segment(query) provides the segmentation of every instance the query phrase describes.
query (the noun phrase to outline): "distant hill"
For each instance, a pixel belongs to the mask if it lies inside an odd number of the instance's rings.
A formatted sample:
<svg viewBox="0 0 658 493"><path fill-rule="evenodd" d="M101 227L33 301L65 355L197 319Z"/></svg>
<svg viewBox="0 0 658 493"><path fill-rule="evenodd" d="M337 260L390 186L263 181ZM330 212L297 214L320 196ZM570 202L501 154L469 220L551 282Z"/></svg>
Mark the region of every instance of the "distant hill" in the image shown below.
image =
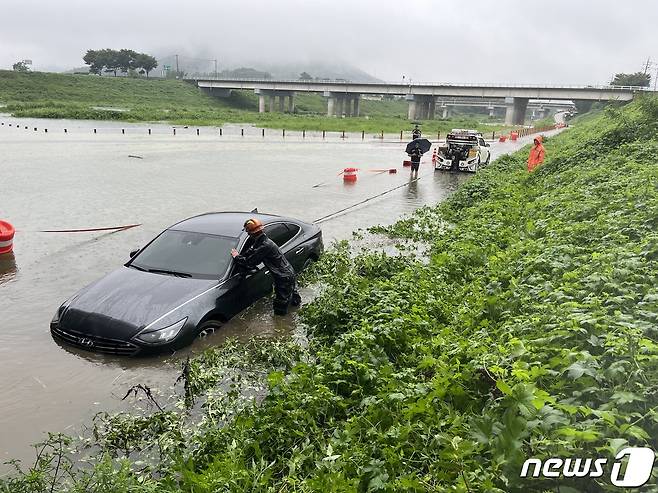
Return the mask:
<svg viewBox="0 0 658 493"><path fill-rule="evenodd" d="M301 73L305 72L314 78L343 79L358 82L382 82L381 80L356 67L341 63L289 63L283 64L251 61L247 60L229 65L223 65L221 60L218 60L218 72L220 76L258 78L268 78L267 74L276 79L299 79ZM179 69L191 77L197 75L213 75L215 67L213 60L180 55L179 60ZM175 66L175 59L171 55L158 58L159 65L156 72L166 65Z"/></svg>
<svg viewBox="0 0 658 493"><path fill-rule="evenodd" d="M343 79L355 82L369 82L374 83L383 81L356 67L345 63L316 63L312 62L286 63L264 63L246 60L238 64L224 65L218 60L218 75L223 77L248 78L299 79L301 73L305 72L313 78L324 79ZM200 76L210 76L214 75L215 66L214 61L203 57L196 57L185 55L179 55L178 62L180 70L189 77ZM153 72L153 77L162 77L164 68L169 67L174 70L176 66L176 59L174 55L160 56L156 55L158 66ZM65 73L88 73L88 66L82 66L62 72Z"/></svg>
<svg viewBox="0 0 658 493"><path fill-rule="evenodd" d="M298 63L300 64L270 65L265 64L260 66L261 69L271 73L273 78L278 79L298 79L301 73L305 72L314 78L343 79L358 82L383 82L383 81L355 67L343 64L339 65L316 63Z"/></svg>

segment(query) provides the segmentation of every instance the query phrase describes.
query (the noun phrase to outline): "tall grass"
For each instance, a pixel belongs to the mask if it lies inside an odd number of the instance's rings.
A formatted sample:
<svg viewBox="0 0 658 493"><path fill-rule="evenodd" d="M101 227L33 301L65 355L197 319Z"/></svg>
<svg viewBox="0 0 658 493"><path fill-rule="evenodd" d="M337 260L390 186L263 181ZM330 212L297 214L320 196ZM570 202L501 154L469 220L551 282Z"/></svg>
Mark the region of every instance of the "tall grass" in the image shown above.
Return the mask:
<svg viewBox="0 0 658 493"><path fill-rule="evenodd" d="M179 80L141 79L87 75L68 75L44 73L21 73L0 71L0 103L5 104L4 110L18 117L64 118L71 119L116 120L136 122L149 122L164 121L179 124L220 126L225 123L251 123L264 127L297 130L317 130L378 133L383 131L390 134L410 130L412 124L406 119L407 103L400 100L361 100L361 117L355 118L326 117L326 99L319 95L302 93L295 95L296 114L278 113L258 113L257 95L248 91L233 91L230 97L221 98L208 95L190 84ZM480 128L485 132L500 129L502 125L491 126L480 124L476 119L460 117L448 121L436 120L423 122L423 130L429 136L444 133L454 127ZM95 107L120 109L124 111L100 110Z"/></svg>

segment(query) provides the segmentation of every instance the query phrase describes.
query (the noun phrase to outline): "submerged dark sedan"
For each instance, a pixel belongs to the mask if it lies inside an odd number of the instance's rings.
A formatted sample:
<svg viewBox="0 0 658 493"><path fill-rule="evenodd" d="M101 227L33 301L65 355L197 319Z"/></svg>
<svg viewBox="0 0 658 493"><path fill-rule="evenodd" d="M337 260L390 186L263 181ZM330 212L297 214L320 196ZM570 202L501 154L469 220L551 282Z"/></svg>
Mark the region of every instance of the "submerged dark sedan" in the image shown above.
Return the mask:
<svg viewBox="0 0 658 493"><path fill-rule="evenodd" d="M131 259L124 266L84 288L60 306L49 327L54 338L67 344L91 351L123 355L129 355L177 349L191 343L198 335L216 330L227 320L272 290L272 277L262 264L254 271L247 273L240 271L230 255L231 248L245 249L251 241L243 230L243 223L252 216L260 219L264 225L264 231L280 248L298 273L319 257L323 249L322 234L318 226L290 218L264 214L239 212L220 212L199 215L177 223L164 231L143 248L131 253Z"/></svg>

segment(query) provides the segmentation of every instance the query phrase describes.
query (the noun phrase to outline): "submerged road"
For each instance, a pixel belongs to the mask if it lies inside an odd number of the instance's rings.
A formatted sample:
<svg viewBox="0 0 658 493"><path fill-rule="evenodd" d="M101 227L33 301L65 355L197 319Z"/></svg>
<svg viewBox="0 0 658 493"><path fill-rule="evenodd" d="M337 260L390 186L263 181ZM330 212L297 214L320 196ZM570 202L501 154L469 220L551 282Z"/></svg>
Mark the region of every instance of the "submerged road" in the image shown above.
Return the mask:
<svg viewBox="0 0 658 493"><path fill-rule="evenodd" d="M3 319L0 341L0 462L12 458L32 459L30 444L42 439L47 431L77 434L96 412L122 408L121 398L129 387L141 382L166 394L178 373L181 360L207 345L218 344L228 335L243 337L290 332L295 326L295 314L275 319L265 299L230 321L220 333L174 356L131 360L92 354L60 347L49 335L49 323L56 308L77 290L127 261L129 251L146 243L161 230L183 218L208 211L258 209L262 212L290 215L310 221L396 187L401 187L322 223L326 243L351 236L352 231L378 224L389 224L422 205L439 202L453 192L469 175L433 171L429 153L420 168L420 180L410 182L408 168L402 168L404 142L349 135L344 139L308 134L304 140L298 132L283 137L273 130L265 139L253 128L242 138L237 127L228 127L220 140L215 129L179 129L175 138L169 126L150 125L153 135L146 134L147 126L110 123L25 120L0 116L0 129L2 193L0 219L10 220L18 230L15 240L15 260L0 262L0 313ZM71 229L101 227L138 223L143 226L120 232L40 233L43 229ZM493 158L518 149L532 140L528 138L516 143L492 143ZM344 167L361 168L356 184L346 186L338 174ZM398 174L368 173L365 169L384 169L398 167Z"/></svg>

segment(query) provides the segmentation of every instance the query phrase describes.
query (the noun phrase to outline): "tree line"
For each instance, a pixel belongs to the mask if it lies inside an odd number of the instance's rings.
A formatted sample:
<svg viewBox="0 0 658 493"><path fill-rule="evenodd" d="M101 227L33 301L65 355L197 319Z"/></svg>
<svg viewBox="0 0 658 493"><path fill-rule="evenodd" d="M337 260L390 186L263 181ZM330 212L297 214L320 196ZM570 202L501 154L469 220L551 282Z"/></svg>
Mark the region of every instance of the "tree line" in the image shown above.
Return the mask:
<svg viewBox="0 0 658 493"><path fill-rule="evenodd" d="M127 74L130 70L135 71L148 77L149 73L159 65L156 58L144 53L138 53L132 50L126 49L117 50L109 49L103 49L99 50L88 50L83 59L84 63L90 66L90 73L101 75L103 72L112 73L116 76L119 71Z"/></svg>
<svg viewBox="0 0 658 493"><path fill-rule="evenodd" d="M614 86L626 86L649 87L651 82L651 75L645 72L638 72L634 73L617 73L614 77L610 84Z"/></svg>

